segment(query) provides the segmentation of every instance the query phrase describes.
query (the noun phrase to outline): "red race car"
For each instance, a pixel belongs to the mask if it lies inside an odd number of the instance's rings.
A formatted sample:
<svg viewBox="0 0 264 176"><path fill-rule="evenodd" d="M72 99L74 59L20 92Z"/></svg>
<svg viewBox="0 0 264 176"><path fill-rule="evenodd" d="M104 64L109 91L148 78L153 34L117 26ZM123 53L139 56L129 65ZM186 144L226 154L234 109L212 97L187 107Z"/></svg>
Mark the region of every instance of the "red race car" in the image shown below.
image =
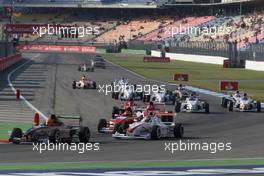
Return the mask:
<svg viewBox="0 0 264 176"><path fill-rule="evenodd" d="M149 113L159 111L165 111L165 104L161 103L152 105L151 109L149 104L144 107L139 107L134 104L132 105L134 106L128 106L127 102L123 107L119 108L120 107L113 107L112 116L112 117L109 121L109 122L105 119L100 119L97 127L99 133L108 133L112 134L116 132L116 131L125 130L129 127L129 124L131 124L149 115Z"/></svg>

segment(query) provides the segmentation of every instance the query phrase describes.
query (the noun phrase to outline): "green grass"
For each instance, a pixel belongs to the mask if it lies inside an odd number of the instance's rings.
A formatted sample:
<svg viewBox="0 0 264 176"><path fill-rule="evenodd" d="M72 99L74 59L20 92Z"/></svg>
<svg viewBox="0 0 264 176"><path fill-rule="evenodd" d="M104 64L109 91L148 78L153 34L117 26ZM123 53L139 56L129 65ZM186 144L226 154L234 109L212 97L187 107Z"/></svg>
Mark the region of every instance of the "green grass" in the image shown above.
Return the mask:
<svg viewBox="0 0 264 176"><path fill-rule="evenodd" d="M165 81L173 83L180 83L180 82L172 80L174 73L189 73L189 81L182 84L190 85L201 88L217 91L219 92L219 80L235 80L239 81L239 90L246 92L251 96L259 100L264 100L264 72L247 70L240 68L224 68L220 65L208 64L204 64L191 62L179 61L172 61L169 63L144 63L143 60L144 55L140 54L133 54L135 55L121 53L117 54L104 54L105 57L111 61L117 64L127 68L144 76L148 78Z"/></svg>
<svg viewBox="0 0 264 176"><path fill-rule="evenodd" d="M13 128L18 127L22 129L22 130L26 130L31 127L32 127L32 123L24 122L0 122L0 139L4 139L8 138L10 134L8 134L8 131L12 131Z"/></svg>
<svg viewBox="0 0 264 176"><path fill-rule="evenodd" d="M232 166L255 165L264 165L264 159L232 159L230 160L198 160L164 161L137 161L109 162L69 162L47 163L30 163L8 164L0 164L0 170L40 170L71 169L96 169L101 168L105 169L122 168L140 168L175 167L203 167L208 166L206 167L215 166Z"/></svg>

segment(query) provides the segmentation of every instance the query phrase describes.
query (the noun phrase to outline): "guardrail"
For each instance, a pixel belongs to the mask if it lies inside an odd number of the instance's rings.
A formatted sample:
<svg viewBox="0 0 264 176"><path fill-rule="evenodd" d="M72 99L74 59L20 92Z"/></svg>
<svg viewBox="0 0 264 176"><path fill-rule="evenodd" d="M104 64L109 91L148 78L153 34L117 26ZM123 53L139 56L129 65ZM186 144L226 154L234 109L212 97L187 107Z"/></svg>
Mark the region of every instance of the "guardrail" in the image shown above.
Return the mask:
<svg viewBox="0 0 264 176"><path fill-rule="evenodd" d="M168 57L172 60L177 60L191 62L204 63L208 64L212 64L223 65L225 59L226 60L229 58L217 56L212 56L198 55L182 54L170 53L166 53L166 57ZM156 51L152 50L151 53L152 57L153 56L159 57L161 55L160 52L161 51Z"/></svg>
<svg viewBox="0 0 264 176"><path fill-rule="evenodd" d="M0 70L1 72L5 70L16 63L20 61L22 58L21 54L17 54L12 56L0 58Z"/></svg>
<svg viewBox="0 0 264 176"><path fill-rule="evenodd" d="M41 45L34 44L30 45L21 45L17 46L17 50L22 51L27 51L44 52L55 52L68 53L72 52L83 53L95 53L96 51L96 47L94 46L83 46L59 45Z"/></svg>

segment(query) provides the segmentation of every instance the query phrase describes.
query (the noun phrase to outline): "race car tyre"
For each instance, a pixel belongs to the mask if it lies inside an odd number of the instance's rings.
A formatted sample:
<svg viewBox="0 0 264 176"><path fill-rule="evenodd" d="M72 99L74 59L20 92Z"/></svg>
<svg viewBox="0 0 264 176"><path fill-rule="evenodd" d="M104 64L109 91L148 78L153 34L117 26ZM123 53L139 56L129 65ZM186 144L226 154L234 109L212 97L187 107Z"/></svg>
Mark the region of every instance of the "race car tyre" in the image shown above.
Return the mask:
<svg viewBox="0 0 264 176"><path fill-rule="evenodd" d="M73 81L72 86L73 89L76 89L76 81Z"/></svg>
<svg viewBox="0 0 264 176"><path fill-rule="evenodd" d="M261 112L261 102L258 101L256 105L257 109L257 112Z"/></svg>
<svg viewBox="0 0 264 176"><path fill-rule="evenodd" d="M172 105L175 105L176 101L176 95L172 95Z"/></svg>
<svg viewBox="0 0 264 176"><path fill-rule="evenodd" d="M119 134L123 134L124 132L123 124L119 123L114 125L113 133L114 135L117 131Z"/></svg>
<svg viewBox="0 0 264 176"><path fill-rule="evenodd" d="M182 138L184 133L184 129L182 125L183 124L176 124L174 128L174 137L177 138Z"/></svg>
<svg viewBox="0 0 264 176"><path fill-rule="evenodd" d="M143 100L143 92L138 92L138 94L140 98L140 100Z"/></svg>
<svg viewBox="0 0 264 176"><path fill-rule="evenodd" d="M60 143L61 141L61 135L59 130L57 129L53 129L50 134L49 139L50 142L53 143Z"/></svg>
<svg viewBox="0 0 264 176"><path fill-rule="evenodd" d="M229 101L228 105L228 109L230 112L233 111L233 102L231 101Z"/></svg>
<svg viewBox="0 0 264 176"><path fill-rule="evenodd" d="M222 97L222 99L221 103L222 107L227 108L227 106L228 100L224 97Z"/></svg>
<svg viewBox="0 0 264 176"><path fill-rule="evenodd" d="M209 113L210 112L209 109L209 103L205 102L204 106L205 110L205 113Z"/></svg>
<svg viewBox="0 0 264 176"><path fill-rule="evenodd" d="M150 97L150 95L146 95L146 102L150 102L151 95Z"/></svg>
<svg viewBox="0 0 264 176"><path fill-rule="evenodd" d="M94 67L92 67L91 70L91 72L94 72Z"/></svg>
<svg viewBox="0 0 264 176"><path fill-rule="evenodd" d="M115 96L115 92L112 92L112 97L114 100Z"/></svg>
<svg viewBox="0 0 264 176"><path fill-rule="evenodd" d="M97 87L96 82L93 82L92 85L92 89L96 89Z"/></svg>
<svg viewBox="0 0 264 176"><path fill-rule="evenodd" d="M178 101L177 100L175 107L175 112L178 113L181 111L181 103Z"/></svg>
<svg viewBox="0 0 264 176"><path fill-rule="evenodd" d="M90 131L88 127L80 127L79 138L80 142L85 143L89 142L90 138Z"/></svg>
<svg viewBox="0 0 264 176"><path fill-rule="evenodd" d="M11 133L10 138L12 143L13 142L15 144L19 144L20 142L21 141L12 140L15 138L22 138L23 133L21 129L19 128L14 128Z"/></svg>
<svg viewBox="0 0 264 176"><path fill-rule="evenodd" d="M145 102L146 102L146 96L144 92L143 94L142 101Z"/></svg>
<svg viewBox="0 0 264 176"><path fill-rule="evenodd" d="M100 133L102 129L107 127L107 120L105 119L100 119L97 127L99 133Z"/></svg>
<svg viewBox="0 0 264 176"><path fill-rule="evenodd" d="M115 95L115 99L118 100L119 98L119 92L116 92Z"/></svg>
<svg viewBox="0 0 264 176"><path fill-rule="evenodd" d="M116 115L118 115L120 111L119 107L115 106L114 105L112 112L112 118L115 119L116 117Z"/></svg>
<svg viewBox="0 0 264 176"><path fill-rule="evenodd" d="M161 130L159 126L153 126L152 128L151 135L151 139L156 140L160 139L161 137Z"/></svg>

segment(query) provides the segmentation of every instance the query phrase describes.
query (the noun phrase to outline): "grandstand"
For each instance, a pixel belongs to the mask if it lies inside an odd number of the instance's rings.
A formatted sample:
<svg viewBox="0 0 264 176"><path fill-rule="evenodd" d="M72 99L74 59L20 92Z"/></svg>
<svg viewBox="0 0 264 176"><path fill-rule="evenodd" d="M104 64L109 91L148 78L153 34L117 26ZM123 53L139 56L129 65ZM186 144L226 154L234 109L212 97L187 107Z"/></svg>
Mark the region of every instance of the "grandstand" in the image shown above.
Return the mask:
<svg viewBox="0 0 264 176"><path fill-rule="evenodd" d="M172 47L178 46L189 49L189 44L192 48L202 48L206 45L206 53L210 50L210 46L217 46L217 50L226 53L228 43L237 43L237 47L241 50L245 50L258 43L264 43L264 16L263 1L213 0L188 0L184 1L170 0L134 0L130 1L126 0L120 0L116 1L112 0L44 0L14 0L14 12L12 16L13 23L18 24L28 23L37 24L57 24L73 26L88 26L94 28L98 26L100 33L98 34L87 35L83 37L73 38L62 37L61 35L45 35L41 37L28 34L20 35L20 41L39 43L75 43L80 45L91 44L108 46L114 44L118 45L119 42L125 42L129 46L134 46L135 43L139 44L138 47L145 48L145 42L154 46L160 43L168 45ZM5 3L10 5L10 1L5 0ZM191 32L184 30L192 28ZM45 4L42 8L38 6ZM99 7L104 9L98 10ZM46 8L51 6L54 8ZM78 10L74 10L77 6ZM26 6L31 3L31 6Z"/></svg>

